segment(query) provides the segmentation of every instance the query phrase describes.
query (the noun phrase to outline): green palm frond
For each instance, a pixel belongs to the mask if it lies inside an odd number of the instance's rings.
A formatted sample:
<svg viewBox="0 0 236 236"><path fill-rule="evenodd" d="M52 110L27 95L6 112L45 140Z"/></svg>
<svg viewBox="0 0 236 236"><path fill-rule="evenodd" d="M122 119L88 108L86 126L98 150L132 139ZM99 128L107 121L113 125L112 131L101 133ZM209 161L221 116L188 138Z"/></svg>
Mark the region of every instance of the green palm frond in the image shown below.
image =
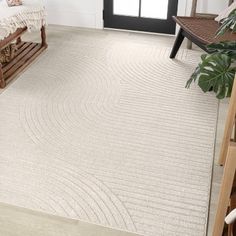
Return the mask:
<svg viewBox="0 0 236 236"><path fill-rule="evenodd" d="M233 31L231 32L236 32L236 9L234 9L229 15L229 16L224 19L220 22L221 26L219 28L216 33L216 36L224 35L227 32L231 30Z"/></svg>
<svg viewBox="0 0 236 236"><path fill-rule="evenodd" d="M205 93L212 89L217 95L216 95L218 99L222 99L226 97L230 97L232 89L234 78L236 71L236 67L232 67L232 60L229 55L218 52L208 55L203 55L201 63L198 66L188 82L187 81L186 87L189 87L192 82L197 81L199 86L202 90Z"/></svg>

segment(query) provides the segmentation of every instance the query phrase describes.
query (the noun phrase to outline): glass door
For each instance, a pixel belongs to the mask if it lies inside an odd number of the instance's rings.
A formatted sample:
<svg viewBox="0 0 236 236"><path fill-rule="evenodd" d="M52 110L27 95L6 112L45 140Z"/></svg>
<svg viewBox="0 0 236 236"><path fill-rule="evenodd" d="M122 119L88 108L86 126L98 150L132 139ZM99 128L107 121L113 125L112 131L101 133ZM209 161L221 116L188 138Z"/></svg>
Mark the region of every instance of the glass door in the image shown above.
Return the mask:
<svg viewBox="0 0 236 236"><path fill-rule="evenodd" d="M145 31L150 32L170 34L175 34L175 30L176 26L175 22L172 20L172 16L177 15L178 0L104 0L104 27L107 28L125 29L130 30Z"/></svg>

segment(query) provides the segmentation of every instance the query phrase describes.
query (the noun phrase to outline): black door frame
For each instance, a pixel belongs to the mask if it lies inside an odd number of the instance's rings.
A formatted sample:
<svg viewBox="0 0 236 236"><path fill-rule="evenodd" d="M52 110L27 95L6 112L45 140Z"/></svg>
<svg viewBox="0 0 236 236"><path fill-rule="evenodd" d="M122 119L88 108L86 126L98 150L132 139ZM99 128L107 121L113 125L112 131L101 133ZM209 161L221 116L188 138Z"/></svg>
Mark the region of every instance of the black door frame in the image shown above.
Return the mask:
<svg viewBox="0 0 236 236"><path fill-rule="evenodd" d="M172 16L176 16L177 15L178 7L178 0L169 0L168 9L168 14L167 19L162 20L162 19L145 18L139 17L127 16L117 15L113 15L113 0L104 0L104 11L103 15L104 23L104 28L108 28L123 29L127 30L144 31L157 33L170 34L175 34L176 30L176 24L172 18ZM140 11L139 14L140 16Z"/></svg>

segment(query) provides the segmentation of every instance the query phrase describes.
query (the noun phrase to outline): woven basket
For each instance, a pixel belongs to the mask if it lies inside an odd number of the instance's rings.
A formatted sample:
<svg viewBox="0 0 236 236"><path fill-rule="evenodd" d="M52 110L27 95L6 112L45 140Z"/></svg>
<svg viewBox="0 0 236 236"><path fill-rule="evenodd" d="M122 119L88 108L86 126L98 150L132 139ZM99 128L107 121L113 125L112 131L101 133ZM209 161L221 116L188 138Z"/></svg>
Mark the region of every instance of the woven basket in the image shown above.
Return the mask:
<svg viewBox="0 0 236 236"><path fill-rule="evenodd" d="M0 51L0 63L4 64L9 62L14 58L16 50L17 50L16 44L10 44L10 45Z"/></svg>

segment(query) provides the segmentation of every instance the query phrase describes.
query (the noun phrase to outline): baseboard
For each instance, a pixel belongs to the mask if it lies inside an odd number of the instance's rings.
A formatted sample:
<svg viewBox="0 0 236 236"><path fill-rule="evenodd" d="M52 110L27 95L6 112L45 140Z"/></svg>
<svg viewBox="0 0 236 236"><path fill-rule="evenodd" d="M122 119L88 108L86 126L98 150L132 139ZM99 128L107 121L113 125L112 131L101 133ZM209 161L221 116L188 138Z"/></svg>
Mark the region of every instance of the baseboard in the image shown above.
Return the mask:
<svg viewBox="0 0 236 236"><path fill-rule="evenodd" d="M55 10L47 10L48 19L48 23L51 24L63 25L72 26L82 27L91 28L95 28L99 29L103 28L103 25L102 12L98 13L80 12L76 12L61 10L53 9Z"/></svg>

